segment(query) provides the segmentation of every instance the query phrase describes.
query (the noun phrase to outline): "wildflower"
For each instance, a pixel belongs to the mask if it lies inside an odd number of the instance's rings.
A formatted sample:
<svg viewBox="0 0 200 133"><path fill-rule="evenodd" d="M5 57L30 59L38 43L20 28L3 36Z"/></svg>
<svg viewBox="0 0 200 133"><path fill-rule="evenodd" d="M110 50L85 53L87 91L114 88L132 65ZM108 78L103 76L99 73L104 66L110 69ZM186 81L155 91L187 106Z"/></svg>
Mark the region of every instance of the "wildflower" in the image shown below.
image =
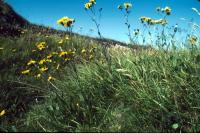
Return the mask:
<svg viewBox="0 0 200 133"><path fill-rule="evenodd" d="M41 77L41 74L38 74L34 77L39 78Z"/></svg>
<svg viewBox="0 0 200 133"><path fill-rule="evenodd" d="M171 8L170 7L166 7L165 6L164 11L167 15L170 15L171 13Z"/></svg>
<svg viewBox="0 0 200 133"><path fill-rule="evenodd" d="M161 22L161 26L162 24L163 26L167 24L168 23L167 20L163 19Z"/></svg>
<svg viewBox="0 0 200 133"><path fill-rule="evenodd" d="M5 49L1 47L0 50L1 50Z"/></svg>
<svg viewBox="0 0 200 133"><path fill-rule="evenodd" d="M71 27L75 21L74 19L68 17L64 17L60 19L57 21L57 25L58 24L68 28L69 27Z"/></svg>
<svg viewBox="0 0 200 133"><path fill-rule="evenodd" d="M59 55L59 57L63 57L69 54L67 53L69 52L63 51L62 51Z"/></svg>
<svg viewBox="0 0 200 133"><path fill-rule="evenodd" d="M0 113L0 117L4 116L6 112L4 111L6 110L2 110Z"/></svg>
<svg viewBox="0 0 200 133"><path fill-rule="evenodd" d="M89 3L96 4L96 0L89 0Z"/></svg>
<svg viewBox="0 0 200 133"><path fill-rule="evenodd" d="M51 63L53 61L50 59L46 59L46 63L47 62Z"/></svg>
<svg viewBox="0 0 200 133"><path fill-rule="evenodd" d="M40 51L46 48L46 42L41 42L37 44L37 47Z"/></svg>
<svg viewBox="0 0 200 133"><path fill-rule="evenodd" d="M50 54L47 56L47 59L51 59L53 56L54 55Z"/></svg>
<svg viewBox="0 0 200 133"><path fill-rule="evenodd" d="M46 63L46 59L43 59L39 61L39 65L44 65L42 64Z"/></svg>
<svg viewBox="0 0 200 133"><path fill-rule="evenodd" d="M126 10L127 10L132 7L132 4L130 3L124 3L124 6Z"/></svg>
<svg viewBox="0 0 200 133"><path fill-rule="evenodd" d="M90 9L93 5L93 4L89 2L85 4L85 8L86 10Z"/></svg>
<svg viewBox="0 0 200 133"><path fill-rule="evenodd" d="M58 43L60 44L64 44L62 43L64 42L62 38Z"/></svg>
<svg viewBox="0 0 200 133"><path fill-rule="evenodd" d="M140 16L141 23L147 22L148 24L152 19L148 17L142 16L141 18Z"/></svg>
<svg viewBox="0 0 200 133"><path fill-rule="evenodd" d="M192 35L189 39L190 44L192 45L196 45L198 41L198 37L193 35L193 37Z"/></svg>
<svg viewBox="0 0 200 133"><path fill-rule="evenodd" d="M48 78L48 82L49 81L55 80L55 78L51 76L49 76Z"/></svg>
<svg viewBox="0 0 200 133"><path fill-rule="evenodd" d="M25 75L25 74L29 74L30 72L29 68L28 70L25 70L21 72L21 73Z"/></svg>
<svg viewBox="0 0 200 133"><path fill-rule="evenodd" d="M81 52L82 53L86 53L86 49L84 47Z"/></svg>
<svg viewBox="0 0 200 133"><path fill-rule="evenodd" d="M37 62L36 61L31 59L27 64L29 67L29 65L33 65Z"/></svg>
<svg viewBox="0 0 200 133"><path fill-rule="evenodd" d="M49 69L47 67L43 67L39 69L43 72L45 72Z"/></svg>
<svg viewBox="0 0 200 133"><path fill-rule="evenodd" d="M67 36L66 35L65 40L69 40L69 36Z"/></svg>

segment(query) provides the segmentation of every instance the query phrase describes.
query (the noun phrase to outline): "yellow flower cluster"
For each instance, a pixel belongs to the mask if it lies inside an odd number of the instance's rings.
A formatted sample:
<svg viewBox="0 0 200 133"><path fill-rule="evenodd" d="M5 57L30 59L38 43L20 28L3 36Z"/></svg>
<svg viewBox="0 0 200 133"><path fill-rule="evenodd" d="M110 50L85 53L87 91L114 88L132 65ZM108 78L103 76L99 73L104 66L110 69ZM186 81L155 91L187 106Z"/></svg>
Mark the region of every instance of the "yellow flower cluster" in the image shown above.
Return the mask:
<svg viewBox="0 0 200 133"><path fill-rule="evenodd" d="M123 4L118 6L119 11L120 10L125 9L127 10L131 8L132 6L132 4L130 3L125 3Z"/></svg>
<svg viewBox="0 0 200 133"><path fill-rule="evenodd" d="M192 45L196 45L198 41L198 37L194 35L189 38L189 43Z"/></svg>
<svg viewBox="0 0 200 133"><path fill-rule="evenodd" d="M74 57L75 51L74 49L74 51L70 50L68 51L62 51L59 53L59 57L62 57L65 61L69 61L70 60Z"/></svg>
<svg viewBox="0 0 200 133"><path fill-rule="evenodd" d="M88 10L94 6L95 3L96 5L96 0L89 0L89 2L85 4L85 9Z"/></svg>
<svg viewBox="0 0 200 133"><path fill-rule="evenodd" d="M72 26L74 24L75 20L71 18L67 17L64 17L60 19L57 21L57 25L58 24L68 28Z"/></svg>
<svg viewBox="0 0 200 133"><path fill-rule="evenodd" d="M22 75L26 75L39 79L43 77L44 78L49 81L54 81L55 79L53 75L55 74L64 68L65 67L61 67L71 62L75 62L76 60L74 59L79 59L81 58L76 58L76 55L82 57L87 60L93 58L95 53L95 47L93 47L90 49L86 49L84 48L77 52L75 48L69 48L69 46L63 46L63 49L60 45L58 48L57 51L49 51L47 50L52 50L52 48L48 46L46 42L40 42L35 44L37 49L33 49L30 51L34 52L34 58L32 58L25 63L24 69L20 72ZM67 36L65 36L65 39L67 40L70 38ZM48 47L50 49L43 50ZM77 54L75 53L79 53L79 55ZM67 48L68 50L64 49Z"/></svg>
<svg viewBox="0 0 200 133"><path fill-rule="evenodd" d="M141 23L147 23L149 25L154 25L158 24L165 25L167 24L167 20L163 19L156 20L149 17L143 17L145 16L141 17L140 16Z"/></svg>
<svg viewBox="0 0 200 133"><path fill-rule="evenodd" d="M167 6L164 8L157 7L156 9L159 13L161 11L162 12L166 14L166 15L170 15L172 10L170 7Z"/></svg>

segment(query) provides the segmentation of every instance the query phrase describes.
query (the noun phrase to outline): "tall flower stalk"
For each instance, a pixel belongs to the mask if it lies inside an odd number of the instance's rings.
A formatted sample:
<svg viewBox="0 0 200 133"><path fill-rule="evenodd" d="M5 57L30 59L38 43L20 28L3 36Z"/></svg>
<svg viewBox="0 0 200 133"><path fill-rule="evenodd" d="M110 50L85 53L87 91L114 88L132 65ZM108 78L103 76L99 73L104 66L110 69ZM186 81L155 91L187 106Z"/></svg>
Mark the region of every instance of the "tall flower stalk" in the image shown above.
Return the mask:
<svg viewBox="0 0 200 133"><path fill-rule="evenodd" d="M125 25L127 26L128 32L127 34L129 38L130 43L132 44L133 42L133 38L131 34L131 25L129 19L130 13L131 13L130 9L132 8L132 4L130 3L125 3L120 5L119 4L118 8L121 12L122 10L123 15L125 19Z"/></svg>
<svg viewBox="0 0 200 133"><path fill-rule="evenodd" d="M95 9L96 1L97 0L89 0L89 2L85 4L85 9L90 17L92 21L95 25L96 26L98 35L101 40L102 36L102 35L100 31L100 24L101 18L102 8L99 9L97 13L96 11L96 7Z"/></svg>

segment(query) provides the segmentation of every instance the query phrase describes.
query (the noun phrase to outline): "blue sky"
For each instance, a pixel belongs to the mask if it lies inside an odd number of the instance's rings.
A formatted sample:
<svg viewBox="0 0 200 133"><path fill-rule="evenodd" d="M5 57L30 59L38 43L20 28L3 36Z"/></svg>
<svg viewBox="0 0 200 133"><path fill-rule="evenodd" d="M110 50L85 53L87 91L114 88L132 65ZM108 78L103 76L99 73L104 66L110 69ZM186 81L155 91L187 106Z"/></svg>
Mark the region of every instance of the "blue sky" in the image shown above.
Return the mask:
<svg viewBox="0 0 200 133"><path fill-rule="evenodd" d="M127 30L124 24L124 20L122 14L117 8L118 5L125 2L129 2L133 4L132 12L130 17L130 21L132 26L132 30L136 28L141 28L142 26L139 21L139 17L144 16L148 16L157 19L161 17L156 13L155 8L159 6L161 7L170 6L172 9L172 15L168 17L169 23L171 25L175 25L177 22L181 27L186 27L186 23L179 19L184 18L189 19L193 18L199 25L200 23L200 17L196 13L191 10L192 6L200 10L200 3L196 0L97 0L97 4L96 7L98 8L102 7L103 8L101 24L101 30L104 37L126 42L129 38L126 36ZM15 10L18 13L28 20L33 23L40 24L52 27L58 29L63 29L55 23L60 17L67 16L73 18L75 18L76 22L74 26L74 31L78 32L80 27L83 27L82 34L94 36L97 34L93 33L93 34L89 33L89 29L95 29L95 25L91 21L84 9L84 4L89 0L6 0Z"/></svg>

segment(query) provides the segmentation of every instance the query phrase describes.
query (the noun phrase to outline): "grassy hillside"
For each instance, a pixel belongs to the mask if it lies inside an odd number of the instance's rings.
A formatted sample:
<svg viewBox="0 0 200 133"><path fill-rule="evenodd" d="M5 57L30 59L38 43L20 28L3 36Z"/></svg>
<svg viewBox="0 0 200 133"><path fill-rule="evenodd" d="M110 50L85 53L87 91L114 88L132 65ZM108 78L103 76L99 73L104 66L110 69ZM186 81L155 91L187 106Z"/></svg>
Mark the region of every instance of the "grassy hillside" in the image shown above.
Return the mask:
<svg viewBox="0 0 200 133"><path fill-rule="evenodd" d="M0 42L0 131L12 131L14 132L21 131L55 132L59 131L94 132L114 131L119 132L123 131L142 132L200 132L200 54L198 36L191 34L188 35L184 42L180 42L186 47L182 48L178 47L175 36L178 30L174 28L172 33L166 34L166 27L162 25L161 35L158 30L155 35L160 34L156 40L151 40L153 45L154 41L158 47L152 48L152 47L133 45L137 39L139 34L139 30L135 30L134 37L129 36L132 43L129 47L122 43L114 40L93 38L82 36L74 33L54 30L46 27L30 24L25 19L25 24L19 25L23 19L13 12L12 8L8 7L5 3L0 3L1 14L6 8L10 12L4 12L3 16L0 20L0 23L8 23L10 19L10 14L14 14L19 17L14 17L16 25L10 24L1 27ZM151 24L166 24L166 20L162 19L158 20L154 20L143 16L143 23L145 27L145 20L149 28L148 33L143 39L153 38L154 33L150 33ZM126 12L132 6L126 2ZM168 14L172 11L168 6L167 11ZM126 23L129 29L129 24Z"/></svg>
<svg viewBox="0 0 200 133"><path fill-rule="evenodd" d="M200 55L198 49L167 52L150 49L136 51L131 49L120 47L111 47L108 49L110 57L108 61L103 54L103 48L97 44L75 36L71 37L51 35L51 36L33 34L28 32L23 34L20 38L0 38L1 49L0 54L1 63L0 65L1 103L0 108L5 110L5 115L1 117L1 124L0 129L3 131L160 131L178 131L178 130L190 132L200 130L199 119L200 114L199 110L200 72ZM45 48L39 51L37 44L45 41ZM49 71L40 71L42 67L47 67ZM23 70L30 70L30 73L22 74ZM47 61L42 64L40 61L44 59ZM30 59L37 62L30 64ZM62 52L67 52L67 54L62 54ZM37 73L42 75L37 77Z"/></svg>

